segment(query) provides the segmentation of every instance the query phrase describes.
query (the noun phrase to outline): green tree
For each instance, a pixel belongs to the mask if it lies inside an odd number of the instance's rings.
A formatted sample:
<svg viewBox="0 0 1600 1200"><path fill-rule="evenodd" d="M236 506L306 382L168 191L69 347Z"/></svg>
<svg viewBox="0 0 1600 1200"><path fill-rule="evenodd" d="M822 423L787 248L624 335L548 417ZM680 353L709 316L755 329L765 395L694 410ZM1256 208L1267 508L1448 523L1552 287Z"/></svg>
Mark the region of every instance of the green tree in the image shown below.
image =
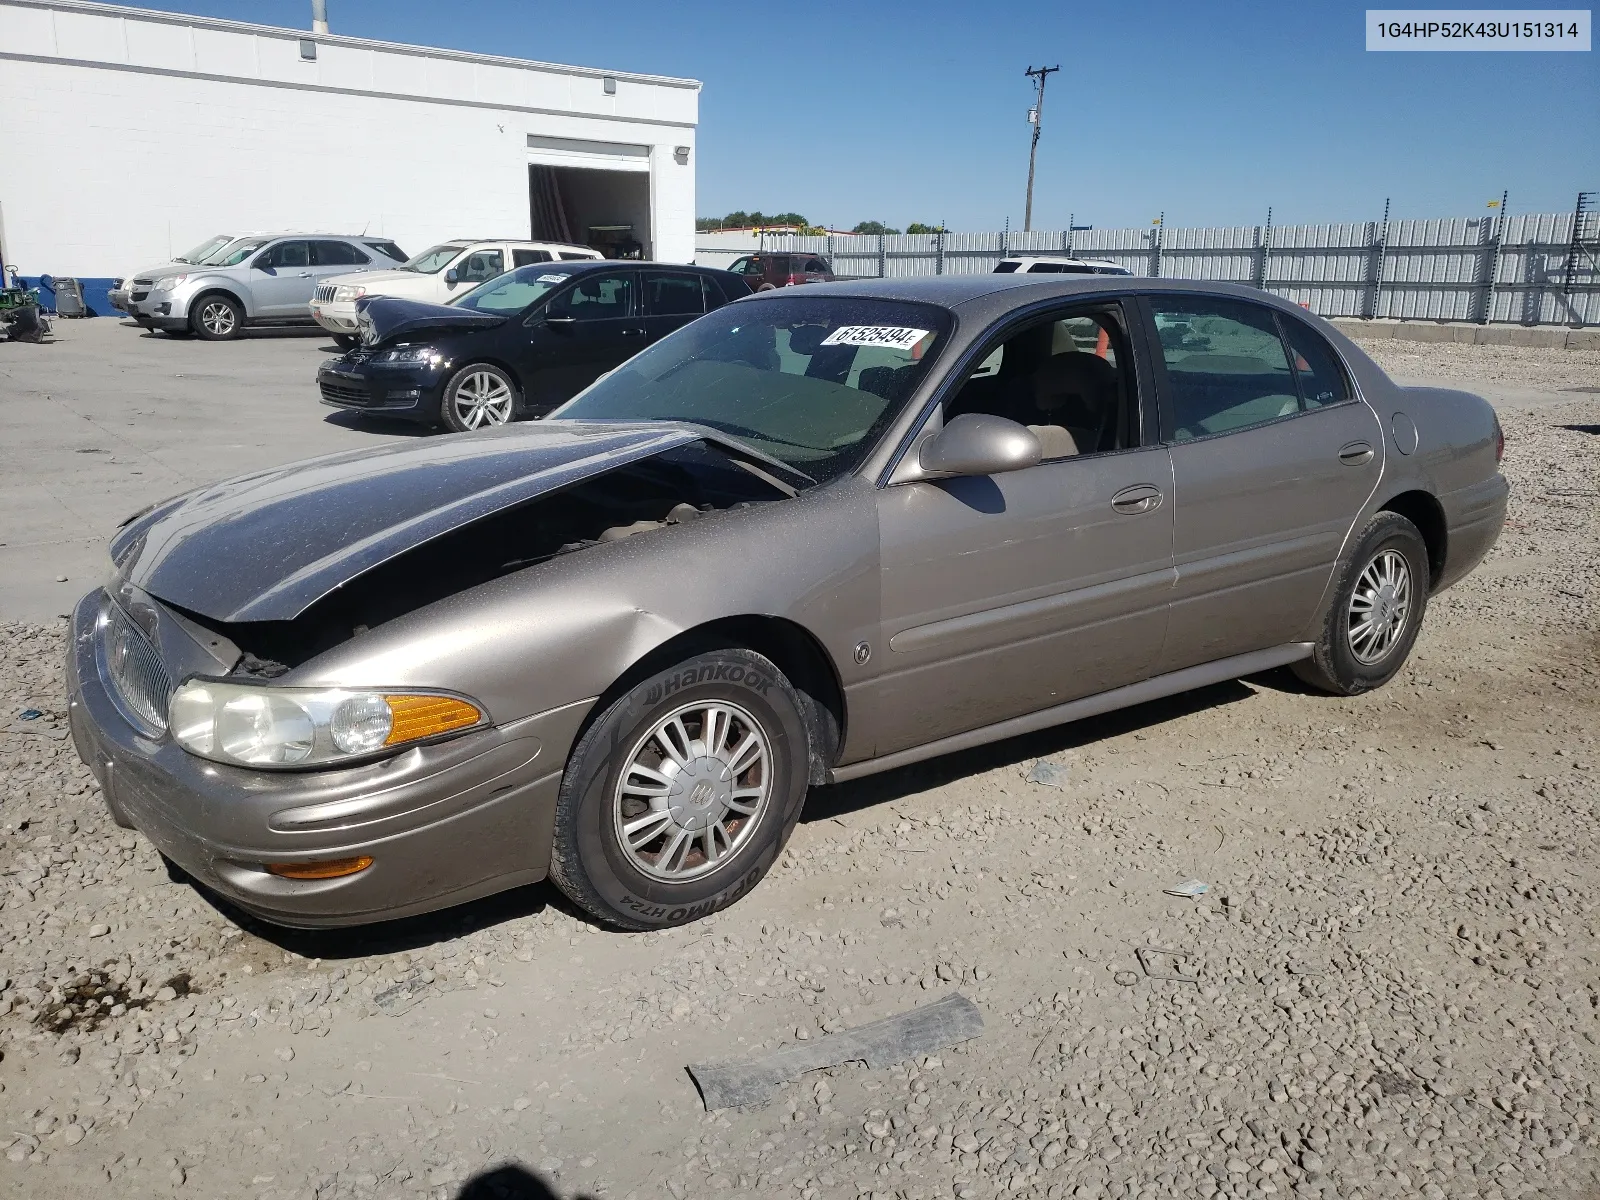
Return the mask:
<svg viewBox="0 0 1600 1200"><path fill-rule="evenodd" d="M851 231L857 234L880 235L899 235L900 230L889 227L878 221L864 221L857 224Z"/></svg>
<svg viewBox="0 0 1600 1200"><path fill-rule="evenodd" d="M906 233L911 234L937 234L945 231L942 225L931 225L918 222L913 222L907 226Z"/></svg>

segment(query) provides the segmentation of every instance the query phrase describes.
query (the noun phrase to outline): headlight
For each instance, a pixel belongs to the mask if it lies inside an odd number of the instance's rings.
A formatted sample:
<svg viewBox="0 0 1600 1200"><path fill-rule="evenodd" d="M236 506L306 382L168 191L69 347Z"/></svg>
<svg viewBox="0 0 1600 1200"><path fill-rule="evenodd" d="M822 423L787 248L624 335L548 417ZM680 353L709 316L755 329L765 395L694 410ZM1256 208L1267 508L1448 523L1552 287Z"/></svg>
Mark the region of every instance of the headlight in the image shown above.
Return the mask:
<svg viewBox="0 0 1600 1200"><path fill-rule="evenodd" d="M418 363L435 366L443 361L444 356L431 346L413 346L387 350L376 356L374 362L385 363Z"/></svg>
<svg viewBox="0 0 1600 1200"><path fill-rule="evenodd" d="M454 696L325 689L297 689L191 680L175 690L170 702L168 726L177 742L192 754L219 762L267 768L326 765L380 752L439 735L467 729L484 722L484 714L476 705Z"/></svg>
<svg viewBox="0 0 1600 1200"><path fill-rule="evenodd" d="M352 301L365 295L367 290L362 286L350 285L341 285L336 288L334 298L335 302L343 302Z"/></svg>
<svg viewBox="0 0 1600 1200"><path fill-rule="evenodd" d="M152 287L153 291L170 291L185 282L190 277L186 274L180 274L160 278L155 281Z"/></svg>

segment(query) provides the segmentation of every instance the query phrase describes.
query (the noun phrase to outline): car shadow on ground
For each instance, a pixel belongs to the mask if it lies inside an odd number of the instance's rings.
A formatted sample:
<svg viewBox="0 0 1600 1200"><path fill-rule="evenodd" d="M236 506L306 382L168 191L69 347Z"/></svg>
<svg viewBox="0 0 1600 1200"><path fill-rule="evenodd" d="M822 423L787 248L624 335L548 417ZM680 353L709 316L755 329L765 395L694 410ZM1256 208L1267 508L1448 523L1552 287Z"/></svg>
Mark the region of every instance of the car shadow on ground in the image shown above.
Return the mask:
<svg viewBox="0 0 1600 1200"><path fill-rule="evenodd" d="M342 409L335 409L324 416L324 423L357 432L409 437L425 437L437 432L437 428L422 422L383 418L379 416Z"/></svg>
<svg viewBox="0 0 1600 1200"><path fill-rule="evenodd" d="M1131 733L1189 715L1249 699L1255 691L1243 681L1230 681L934 758L876 775L817 789L808 796L802 820L809 823L839 817L953 783L965 777L1069 751L1105 739ZM1250 681L1273 687L1263 675Z"/></svg>
<svg viewBox="0 0 1600 1200"><path fill-rule="evenodd" d="M542 912L547 907L558 907L585 921L593 920L569 907L550 884L535 884L509 890L438 911L364 925L329 929L294 929L265 921L239 909L169 862L168 871L175 882L188 883L205 902L240 929L265 942L303 958L335 961L401 953L446 943L485 928Z"/></svg>
<svg viewBox="0 0 1600 1200"><path fill-rule="evenodd" d="M561 1200L560 1194L547 1184L539 1176L516 1163L508 1163L471 1177L456 1195L454 1200ZM586 1196L575 1194L569 1200L591 1200Z"/></svg>

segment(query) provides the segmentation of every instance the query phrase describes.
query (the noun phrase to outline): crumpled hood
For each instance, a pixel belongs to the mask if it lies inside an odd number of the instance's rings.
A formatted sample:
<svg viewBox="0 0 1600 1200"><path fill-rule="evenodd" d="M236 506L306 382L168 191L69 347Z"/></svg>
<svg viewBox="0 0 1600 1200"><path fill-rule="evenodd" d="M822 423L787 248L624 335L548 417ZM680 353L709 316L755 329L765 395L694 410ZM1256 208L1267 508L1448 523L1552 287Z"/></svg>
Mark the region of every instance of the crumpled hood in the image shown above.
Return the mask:
<svg viewBox="0 0 1600 1200"><path fill-rule="evenodd" d="M471 522L567 485L707 436L707 430L663 422L620 423L551 421L388 445L309 460L211 485L166 502L130 521L112 540L110 550L119 578L170 604L222 622L290 620L335 589L393 557Z"/></svg>
<svg viewBox="0 0 1600 1200"><path fill-rule="evenodd" d="M356 302L357 318L362 343L370 347L393 341L405 335L443 329L489 328L502 324L509 318L505 315L484 313L469 309L390 297L362 297Z"/></svg>

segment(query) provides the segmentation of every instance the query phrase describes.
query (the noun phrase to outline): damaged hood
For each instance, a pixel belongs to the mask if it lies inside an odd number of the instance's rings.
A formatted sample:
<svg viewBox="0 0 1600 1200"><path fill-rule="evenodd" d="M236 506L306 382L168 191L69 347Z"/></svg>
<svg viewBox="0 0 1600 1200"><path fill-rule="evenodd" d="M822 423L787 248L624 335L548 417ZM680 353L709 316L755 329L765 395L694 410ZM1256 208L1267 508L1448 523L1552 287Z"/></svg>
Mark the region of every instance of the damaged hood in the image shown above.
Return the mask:
<svg viewBox="0 0 1600 1200"><path fill-rule="evenodd" d="M410 334L446 329L473 329L499 326L509 319L509 315L484 313L451 305L442 305L391 297L363 297L357 301L357 320L363 344L370 347Z"/></svg>
<svg viewBox="0 0 1600 1200"><path fill-rule="evenodd" d="M473 521L607 471L707 437L707 430L679 424L554 421L508 426L496 430L422 440L323 457L219 483L166 502L129 521L112 540L110 550L120 579L167 603L222 622L291 620L324 596L385 561Z"/></svg>

